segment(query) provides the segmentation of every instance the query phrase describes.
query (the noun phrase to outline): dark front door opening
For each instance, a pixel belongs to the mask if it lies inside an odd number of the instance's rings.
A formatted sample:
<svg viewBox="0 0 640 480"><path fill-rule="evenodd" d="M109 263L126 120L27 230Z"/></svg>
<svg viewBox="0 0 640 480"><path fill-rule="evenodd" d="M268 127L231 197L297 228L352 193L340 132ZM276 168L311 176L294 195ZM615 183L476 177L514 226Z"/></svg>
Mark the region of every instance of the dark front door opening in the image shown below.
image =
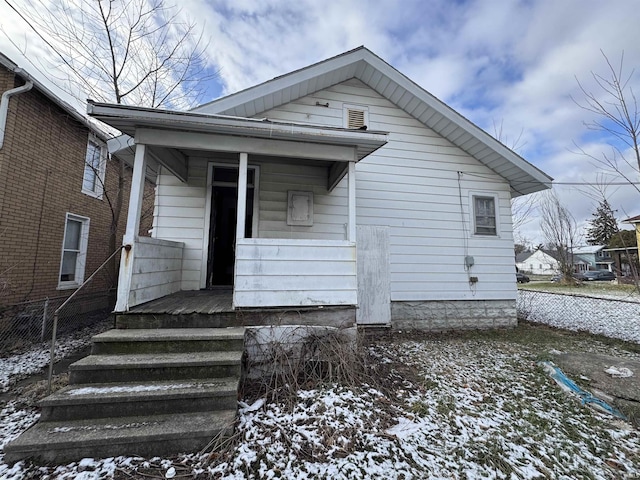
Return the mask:
<svg viewBox="0 0 640 480"><path fill-rule="evenodd" d="M237 191L238 169L231 167L220 167L214 166L210 217L209 248L207 264L207 288L222 286L233 286L235 255L236 226L237 218ZM252 238L252 231L255 169L248 170L245 228L245 238Z"/></svg>

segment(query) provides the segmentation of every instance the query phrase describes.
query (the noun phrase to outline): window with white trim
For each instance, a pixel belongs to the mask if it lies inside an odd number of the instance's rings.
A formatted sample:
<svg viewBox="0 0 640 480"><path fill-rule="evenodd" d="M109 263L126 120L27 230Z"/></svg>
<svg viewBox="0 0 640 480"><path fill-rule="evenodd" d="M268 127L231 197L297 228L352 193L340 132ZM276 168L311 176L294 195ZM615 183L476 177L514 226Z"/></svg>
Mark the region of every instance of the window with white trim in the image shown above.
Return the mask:
<svg viewBox="0 0 640 480"><path fill-rule="evenodd" d="M74 288L82 284L84 278L87 250L90 219L69 213L67 213L66 217L59 276L59 289L70 288Z"/></svg>
<svg viewBox="0 0 640 480"><path fill-rule="evenodd" d="M496 202L496 197L491 195L472 195L474 218L474 233L477 235L491 235L495 236L498 234L497 223Z"/></svg>
<svg viewBox="0 0 640 480"><path fill-rule="evenodd" d="M353 129L367 129L369 122L369 114L368 107L359 105L345 105L343 107L343 122L344 128Z"/></svg>
<svg viewBox="0 0 640 480"><path fill-rule="evenodd" d="M101 199L104 191L104 184L106 165L106 148L104 143L100 142L95 135L91 135L88 141L85 159L84 168L82 188L82 192L88 195Z"/></svg>

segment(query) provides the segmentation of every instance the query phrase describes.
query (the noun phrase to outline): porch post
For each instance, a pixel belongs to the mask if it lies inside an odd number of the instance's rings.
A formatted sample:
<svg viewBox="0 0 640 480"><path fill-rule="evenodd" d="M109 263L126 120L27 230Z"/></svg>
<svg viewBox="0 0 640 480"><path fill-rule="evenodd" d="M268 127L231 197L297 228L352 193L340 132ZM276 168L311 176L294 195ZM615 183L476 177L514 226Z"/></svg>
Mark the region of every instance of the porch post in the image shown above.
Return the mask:
<svg viewBox="0 0 640 480"><path fill-rule="evenodd" d="M246 153L240 153L238 184L237 214L236 237L237 240L243 239L245 232L246 206L247 180L248 154Z"/></svg>
<svg viewBox="0 0 640 480"><path fill-rule="evenodd" d="M348 167L348 215L347 236L347 240L351 242L356 242L356 192L355 169L355 161L350 161Z"/></svg>
<svg viewBox="0 0 640 480"><path fill-rule="evenodd" d="M117 298L115 309L116 312L121 312L128 311L129 307L129 295L133 271L133 263L135 244L139 230L142 204L144 191L146 167L146 145L142 144L137 144L134 160L126 227L123 239L123 244L125 248L122 250L118 283Z"/></svg>

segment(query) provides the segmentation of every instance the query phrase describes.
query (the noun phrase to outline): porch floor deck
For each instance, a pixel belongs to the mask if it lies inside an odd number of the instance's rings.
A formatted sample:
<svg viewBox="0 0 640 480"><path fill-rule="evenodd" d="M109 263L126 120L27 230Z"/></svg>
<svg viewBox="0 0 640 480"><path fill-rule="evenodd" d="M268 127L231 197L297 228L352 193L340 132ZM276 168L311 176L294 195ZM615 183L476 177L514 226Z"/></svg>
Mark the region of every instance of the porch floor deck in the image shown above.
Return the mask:
<svg viewBox="0 0 640 480"><path fill-rule="evenodd" d="M221 289L217 290L180 291L134 307L130 309L130 314L159 314L176 315L199 314L212 314L234 312L232 305L232 301L233 293L231 289Z"/></svg>
<svg viewBox="0 0 640 480"><path fill-rule="evenodd" d="M355 326L355 306L312 306L252 308L233 309L233 290L229 289L222 289L191 291L180 291L131 308L128 312L116 314L116 328L170 328L191 327L191 328L287 325L305 325L343 327Z"/></svg>

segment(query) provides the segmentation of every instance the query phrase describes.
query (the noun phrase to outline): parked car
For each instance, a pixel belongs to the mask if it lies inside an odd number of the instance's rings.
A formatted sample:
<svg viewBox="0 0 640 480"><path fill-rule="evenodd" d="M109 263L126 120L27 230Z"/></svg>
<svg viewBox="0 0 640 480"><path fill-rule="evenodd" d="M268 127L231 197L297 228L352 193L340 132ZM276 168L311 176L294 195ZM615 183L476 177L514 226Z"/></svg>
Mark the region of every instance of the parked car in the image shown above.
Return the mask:
<svg viewBox="0 0 640 480"><path fill-rule="evenodd" d="M517 283L528 283L530 280L531 279L527 276L519 272L516 272L516 279Z"/></svg>
<svg viewBox="0 0 640 480"><path fill-rule="evenodd" d="M580 274L576 276L579 280L586 281L610 281L616 279L616 275L612 272L605 270L596 270L594 271L587 271Z"/></svg>

